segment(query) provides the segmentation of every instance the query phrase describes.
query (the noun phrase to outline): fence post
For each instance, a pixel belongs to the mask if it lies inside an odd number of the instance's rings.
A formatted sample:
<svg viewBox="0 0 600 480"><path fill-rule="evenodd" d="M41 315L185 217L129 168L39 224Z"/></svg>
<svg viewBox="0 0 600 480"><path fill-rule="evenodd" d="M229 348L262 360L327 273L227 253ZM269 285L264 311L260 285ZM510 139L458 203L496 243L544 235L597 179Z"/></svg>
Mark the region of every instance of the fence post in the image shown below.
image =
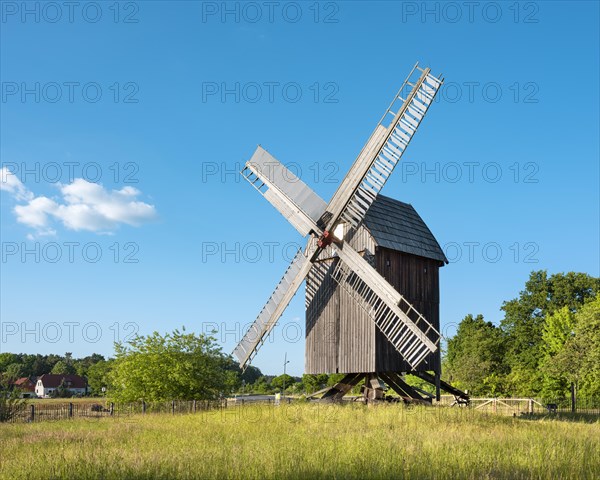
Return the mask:
<svg viewBox="0 0 600 480"><path fill-rule="evenodd" d="M142 402L142 414L146 414L146 403L144 399Z"/></svg>
<svg viewBox="0 0 600 480"><path fill-rule="evenodd" d="M68 413L68 417L71 418L73 417L73 403L69 403Z"/></svg>
<svg viewBox="0 0 600 480"><path fill-rule="evenodd" d="M197 409L197 402L194 398L193 403L193 413L196 413Z"/></svg>
<svg viewBox="0 0 600 480"><path fill-rule="evenodd" d="M576 412L576 393L575 384L573 381L571 384L571 412L574 413Z"/></svg>
<svg viewBox="0 0 600 480"><path fill-rule="evenodd" d="M531 415L534 413L533 410L533 401L534 400L530 399L528 401L528 414Z"/></svg>
<svg viewBox="0 0 600 480"><path fill-rule="evenodd" d="M170 403L172 403L171 408L172 406L172 413L174 416L175 412L175 400L171 400L173 401Z"/></svg>
<svg viewBox="0 0 600 480"><path fill-rule="evenodd" d="M30 406L30 421L33 422L34 422L35 418L35 406L36 405L32 404Z"/></svg>
<svg viewBox="0 0 600 480"><path fill-rule="evenodd" d="M110 416L113 416L114 414L114 402L112 402L110 403L109 412Z"/></svg>

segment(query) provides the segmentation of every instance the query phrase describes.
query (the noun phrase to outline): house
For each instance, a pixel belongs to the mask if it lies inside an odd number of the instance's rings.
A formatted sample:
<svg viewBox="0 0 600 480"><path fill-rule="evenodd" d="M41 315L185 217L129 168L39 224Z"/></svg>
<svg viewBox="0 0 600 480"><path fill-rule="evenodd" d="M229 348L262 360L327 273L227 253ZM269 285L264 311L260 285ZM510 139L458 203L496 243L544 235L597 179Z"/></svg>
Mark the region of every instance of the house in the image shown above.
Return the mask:
<svg viewBox="0 0 600 480"><path fill-rule="evenodd" d="M13 382L13 387L20 392L20 398L32 398L36 396L35 390L36 384L36 377L30 378L26 377L22 377Z"/></svg>
<svg viewBox="0 0 600 480"><path fill-rule="evenodd" d="M85 378L77 375L45 374L38 378L35 388L35 392L39 398L50 398L52 393L62 384L74 395L87 395L87 382Z"/></svg>

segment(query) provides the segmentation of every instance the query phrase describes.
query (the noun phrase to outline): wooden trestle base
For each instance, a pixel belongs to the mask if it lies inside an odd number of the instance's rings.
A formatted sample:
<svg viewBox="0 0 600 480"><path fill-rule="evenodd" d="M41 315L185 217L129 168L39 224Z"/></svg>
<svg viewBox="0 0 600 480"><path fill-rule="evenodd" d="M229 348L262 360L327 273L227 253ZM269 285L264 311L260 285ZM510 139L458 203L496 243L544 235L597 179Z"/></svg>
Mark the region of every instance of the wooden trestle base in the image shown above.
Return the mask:
<svg viewBox="0 0 600 480"><path fill-rule="evenodd" d="M365 384L361 388L362 397L358 398L366 403L391 402L402 402L406 404L426 404L431 405L434 398L438 400L440 389L455 396L455 404L464 405L469 403L469 395L439 378L439 376L424 372L407 372L414 375L431 384L436 388L437 396L417 387L409 385L403 378L402 373L398 372L355 373L348 374L339 382L335 385L316 392L308 397L323 402L339 402L363 379ZM386 385L398 395L394 396L386 394Z"/></svg>

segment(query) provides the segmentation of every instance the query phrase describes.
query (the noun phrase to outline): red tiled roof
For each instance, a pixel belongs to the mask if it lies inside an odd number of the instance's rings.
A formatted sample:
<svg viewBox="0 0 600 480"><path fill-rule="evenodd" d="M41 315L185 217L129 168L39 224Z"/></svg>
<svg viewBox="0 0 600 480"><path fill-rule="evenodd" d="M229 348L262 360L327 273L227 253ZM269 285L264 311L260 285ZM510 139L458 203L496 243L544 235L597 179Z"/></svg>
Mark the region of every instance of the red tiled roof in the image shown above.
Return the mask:
<svg viewBox="0 0 600 480"><path fill-rule="evenodd" d="M33 391L35 388L35 384L27 377L23 377L18 379L13 384L22 390L29 390Z"/></svg>
<svg viewBox="0 0 600 480"><path fill-rule="evenodd" d="M38 381L42 381L43 388L55 388L59 387L64 378L64 384L66 388L86 388L87 384L86 379L77 375L44 374L38 378Z"/></svg>

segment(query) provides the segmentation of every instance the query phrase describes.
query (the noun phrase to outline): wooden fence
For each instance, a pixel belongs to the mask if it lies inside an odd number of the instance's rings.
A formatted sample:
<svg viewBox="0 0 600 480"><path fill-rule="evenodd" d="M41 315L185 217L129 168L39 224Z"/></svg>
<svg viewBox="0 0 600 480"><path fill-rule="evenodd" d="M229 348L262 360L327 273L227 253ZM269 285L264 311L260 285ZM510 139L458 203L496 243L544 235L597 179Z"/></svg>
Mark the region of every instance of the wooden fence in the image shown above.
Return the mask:
<svg viewBox="0 0 600 480"><path fill-rule="evenodd" d="M120 417L138 414L187 414L227 407L227 399L221 401L195 400L187 401L153 402L119 403L109 402L76 402L60 403L50 402L46 403L42 400L20 404L12 413L8 421L13 423L28 422L35 422L76 418L87 418Z"/></svg>
<svg viewBox="0 0 600 480"><path fill-rule="evenodd" d="M468 408L488 413L517 416L522 415L551 414L559 414L574 413L594 415L600 415L600 398L578 398L573 400L568 398L552 399L518 398L500 398L493 397L489 398L471 398ZM442 396L439 405L444 405L448 406L453 404L454 400L454 396Z"/></svg>
<svg viewBox="0 0 600 480"><path fill-rule="evenodd" d="M41 400L21 404L12 412L7 421L12 423L35 422L80 418L127 417L132 415L159 414L190 414L231 407L242 407L256 403L265 403L277 405L281 403L289 403L293 400L288 397L276 402L274 398L248 399L240 397L236 399L153 402L119 403L107 402L72 402L58 403ZM600 416L600 398L578 399L573 406L568 399L544 400L529 398L472 398L468 406L457 406L453 408L467 408L472 411L477 411L493 414L516 416L547 414L547 415L573 413ZM451 406L455 398L451 396L442 396L440 402L434 402L434 406L443 407Z"/></svg>

